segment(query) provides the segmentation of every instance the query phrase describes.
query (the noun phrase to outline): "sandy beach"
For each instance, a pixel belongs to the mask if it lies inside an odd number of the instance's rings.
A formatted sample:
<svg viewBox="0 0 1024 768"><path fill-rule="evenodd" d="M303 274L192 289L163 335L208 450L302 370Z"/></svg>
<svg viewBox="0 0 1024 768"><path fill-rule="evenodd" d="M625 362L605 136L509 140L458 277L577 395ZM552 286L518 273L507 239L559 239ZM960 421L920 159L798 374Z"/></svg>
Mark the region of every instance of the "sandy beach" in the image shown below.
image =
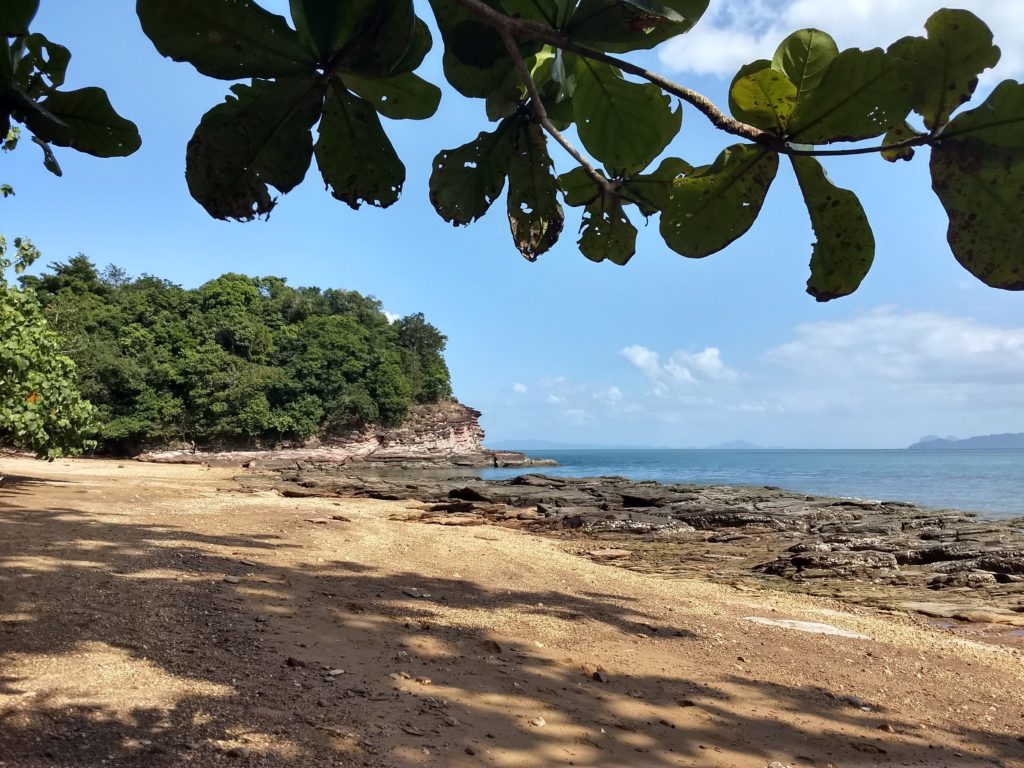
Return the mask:
<svg viewBox="0 0 1024 768"><path fill-rule="evenodd" d="M594 563L550 538L494 526L454 527L407 521L413 506L406 502L284 498L273 492L248 492L232 478L237 471L126 462L1 460L0 468L0 664L0 765L11 768L46 766L537 766L759 768L1024 766L1024 663L1020 651L953 637L909 616L854 608L827 599L650 575ZM827 625L829 634L811 633L801 622Z"/></svg>

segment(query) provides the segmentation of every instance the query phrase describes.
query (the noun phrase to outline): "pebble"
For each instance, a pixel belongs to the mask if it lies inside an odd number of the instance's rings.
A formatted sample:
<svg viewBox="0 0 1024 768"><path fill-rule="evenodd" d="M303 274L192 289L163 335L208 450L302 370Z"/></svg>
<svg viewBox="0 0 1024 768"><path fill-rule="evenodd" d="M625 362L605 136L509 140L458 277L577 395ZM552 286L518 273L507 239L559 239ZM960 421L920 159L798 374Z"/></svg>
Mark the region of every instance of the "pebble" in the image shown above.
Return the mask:
<svg viewBox="0 0 1024 768"><path fill-rule="evenodd" d="M412 588L402 590L405 595L412 598L417 599L426 599L431 597L429 593L421 592L420 590Z"/></svg>
<svg viewBox="0 0 1024 768"><path fill-rule="evenodd" d="M239 583L240 581L239 577L228 575L223 577L223 582L234 585Z"/></svg>
<svg viewBox="0 0 1024 768"><path fill-rule="evenodd" d="M237 746L228 750L225 754L229 757L239 759L245 759L249 757L252 751L246 746Z"/></svg>
<svg viewBox="0 0 1024 768"><path fill-rule="evenodd" d="M286 665L290 667L297 668L306 667L306 662L301 660L294 657L289 656L286 660Z"/></svg>
<svg viewBox="0 0 1024 768"><path fill-rule="evenodd" d="M543 727L547 724L544 718L540 716L533 718L530 722L530 724L536 727Z"/></svg>

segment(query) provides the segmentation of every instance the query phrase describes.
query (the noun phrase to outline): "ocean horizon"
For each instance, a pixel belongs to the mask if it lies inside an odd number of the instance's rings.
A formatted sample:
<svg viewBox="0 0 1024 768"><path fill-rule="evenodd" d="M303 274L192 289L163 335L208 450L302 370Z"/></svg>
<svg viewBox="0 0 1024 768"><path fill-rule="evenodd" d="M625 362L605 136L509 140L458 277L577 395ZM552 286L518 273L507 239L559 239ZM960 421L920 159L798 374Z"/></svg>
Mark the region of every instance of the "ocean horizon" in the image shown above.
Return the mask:
<svg viewBox="0 0 1024 768"><path fill-rule="evenodd" d="M868 500L908 502L935 509L958 509L989 517L1024 517L1024 450L913 451L901 449L528 449L522 452L534 459L550 458L560 463L558 467L483 470L484 479L501 479L531 472L573 477L616 475L639 481L710 485L776 486L786 490L810 494Z"/></svg>

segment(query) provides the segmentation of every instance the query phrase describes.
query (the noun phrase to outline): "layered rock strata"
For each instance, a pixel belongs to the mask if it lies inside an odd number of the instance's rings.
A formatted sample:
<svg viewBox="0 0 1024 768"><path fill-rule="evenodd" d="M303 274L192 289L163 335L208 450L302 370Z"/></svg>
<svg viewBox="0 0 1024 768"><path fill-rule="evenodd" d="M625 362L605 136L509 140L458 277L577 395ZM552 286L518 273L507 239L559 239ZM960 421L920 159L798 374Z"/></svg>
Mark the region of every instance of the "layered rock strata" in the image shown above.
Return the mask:
<svg viewBox="0 0 1024 768"><path fill-rule="evenodd" d="M435 404L414 406L404 424L391 428L375 426L297 445L287 445L264 449L230 447L213 449L182 446L172 449L146 452L135 458L142 461L165 463L204 463L213 466L236 466L257 469L296 469L353 465L402 469L457 467L505 467L552 466L554 462L532 460L523 454L506 451L491 451L483 446L484 432L479 423L480 412L452 400Z"/></svg>

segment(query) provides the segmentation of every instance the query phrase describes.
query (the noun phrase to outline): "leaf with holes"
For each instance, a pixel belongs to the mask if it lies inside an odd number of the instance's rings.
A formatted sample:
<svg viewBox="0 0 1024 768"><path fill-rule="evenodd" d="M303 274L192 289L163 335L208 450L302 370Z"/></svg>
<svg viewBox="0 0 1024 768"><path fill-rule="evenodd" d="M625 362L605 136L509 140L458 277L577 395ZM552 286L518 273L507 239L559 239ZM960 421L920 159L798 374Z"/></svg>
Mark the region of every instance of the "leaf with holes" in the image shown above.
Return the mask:
<svg viewBox="0 0 1024 768"><path fill-rule="evenodd" d="M709 0L580 0L564 30L576 42L589 48L616 53L621 53L642 49L649 49L671 38L689 31L699 20L708 8Z"/></svg>
<svg viewBox="0 0 1024 768"><path fill-rule="evenodd" d="M899 40L890 47L889 54L906 62L906 71L912 78L915 88L913 109L923 117L926 127L931 131L945 124L953 112L972 97L978 85L978 78L985 70L995 66L1001 57L1000 49L994 45L992 32L987 25L969 11L942 9L930 17L926 23L927 38L909 37Z"/></svg>
<svg viewBox="0 0 1024 768"><path fill-rule="evenodd" d="M40 102L39 106L61 123L61 127L52 126L52 129L36 130L37 125L33 124L33 132L47 142L99 157L124 157L132 154L140 148L141 140L137 127L134 123L120 116L113 108L105 91L99 88L92 87L68 92L53 92Z"/></svg>
<svg viewBox="0 0 1024 768"><path fill-rule="evenodd" d="M270 185L285 194L303 181L312 157L311 128L320 115L324 96L324 84L310 78L282 78L273 82L257 80L250 85L232 86L233 95L205 115L188 145L186 168L186 178L192 195L214 218L246 221L270 213L276 203L267 189Z"/></svg>
<svg viewBox="0 0 1024 768"><path fill-rule="evenodd" d="M385 79L371 79L348 74L342 76L345 85L352 91L373 105L378 112L386 117L397 120L404 119L423 120L435 115L441 99L441 89L412 73L405 73Z"/></svg>
<svg viewBox="0 0 1024 768"><path fill-rule="evenodd" d="M713 165L700 168L676 182L662 213L660 225L661 234L671 249L687 257L702 258L723 249L747 232L758 217L766 195L778 171L778 155L764 147L743 144L730 146L720 154Z"/></svg>
<svg viewBox="0 0 1024 768"><path fill-rule="evenodd" d="M63 85L72 54L66 47L52 42L40 34L32 34L21 40L21 56L15 69L15 80L21 90L31 98L39 98L46 93L51 92Z"/></svg>
<svg viewBox="0 0 1024 768"><path fill-rule="evenodd" d="M779 136L785 134L787 125L797 101L797 88L784 73L769 68L765 68L734 80L730 89L729 101L733 115L739 120Z"/></svg>
<svg viewBox="0 0 1024 768"><path fill-rule="evenodd" d="M509 189L507 203L510 226L515 244L525 258L532 261L547 251L557 242L564 225L564 212L558 200L558 183L553 171L553 164L548 152L545 135L539 126L531 122L519 121L519 128L515 140L515 149L508 168Z"/></svg>
<svg viewBox="0 0 1024 768"><path fill-rule="evenodd" d="M668 145L681 129L682 109L672 109L672 100L653 84L642 85L625 80L618 71L607 65L577 57L575 68L577 84L573 99L573 111L578 133L585 148L607 168L612 175L630 175L646 168Z"/></svg>
<svg viewBox="0 0 1024 768"><path fill-rule="evenodd" d="M266 78L313 73L317 58L283 17L269 12L249 0L137 0L137 11L143 30L161 54L177 61L190 63L200 72L211 77L229 80L245 78Z"/></svg>
<svg viewBox="0 0 1024 768"><path fill-rule="evenodd" d="M973 139L944 141L933 148L931 161L932 185L949 217L948 242L958 262L981 281L992 287L1019 291L1024 289L1024 202L1024 150L1018 146L995 146Z"/></svg>
<svg viewBox="0 0 1024 768"><path fill-rule="evenodd" d="M614 195L600 195L586 207L581 226L581 236L578 243L581 253L593 262L609 261L624 267L636 253L637 229L630 221L619 198Z"/></svg>
<svg viewBox="0 0 1024 768"><path fill-rule="evenodd" d="M811 220L817 240L813 248L807 292L822 303L851 294L857 290L872 266L875 252L875 239L863 207L854 192L833 185L819 161L811 157L792 157L791 159Z"/></svg>
<svg viewBox="0 0 1024 768"><path fill-rule="evenodd" d="M334 197L356 210L364 203L383 208L389 207L400 198L406 175L406 170L383 128L376 112L370 103L349 92L335 80L330 85L319 129L319 137L315 147L315 153L322 176Z"/></svg>
<svg viewBox="0 0 1024 768"><path fill-rule="evenodd" d="M485 215L493 202L501 194L514 150L518 121L507 119L502 121L494 132L483 132L475 140L455 149L442 151L435 159L429 185L431 202L440 216L456 226L469 224Z"/></svg>
<svg viewBox="0 0 1024 768"><path fill-rule="evenodd" d="M791 140L805 144L825 144L840 141L855 141L881 136L894 126L903 122L912 108L912 91L904 76L904 64L880 49L865 51L850 49L841 53L831 62L817 87L800 98L789 121L788 129Z"/></svg>

